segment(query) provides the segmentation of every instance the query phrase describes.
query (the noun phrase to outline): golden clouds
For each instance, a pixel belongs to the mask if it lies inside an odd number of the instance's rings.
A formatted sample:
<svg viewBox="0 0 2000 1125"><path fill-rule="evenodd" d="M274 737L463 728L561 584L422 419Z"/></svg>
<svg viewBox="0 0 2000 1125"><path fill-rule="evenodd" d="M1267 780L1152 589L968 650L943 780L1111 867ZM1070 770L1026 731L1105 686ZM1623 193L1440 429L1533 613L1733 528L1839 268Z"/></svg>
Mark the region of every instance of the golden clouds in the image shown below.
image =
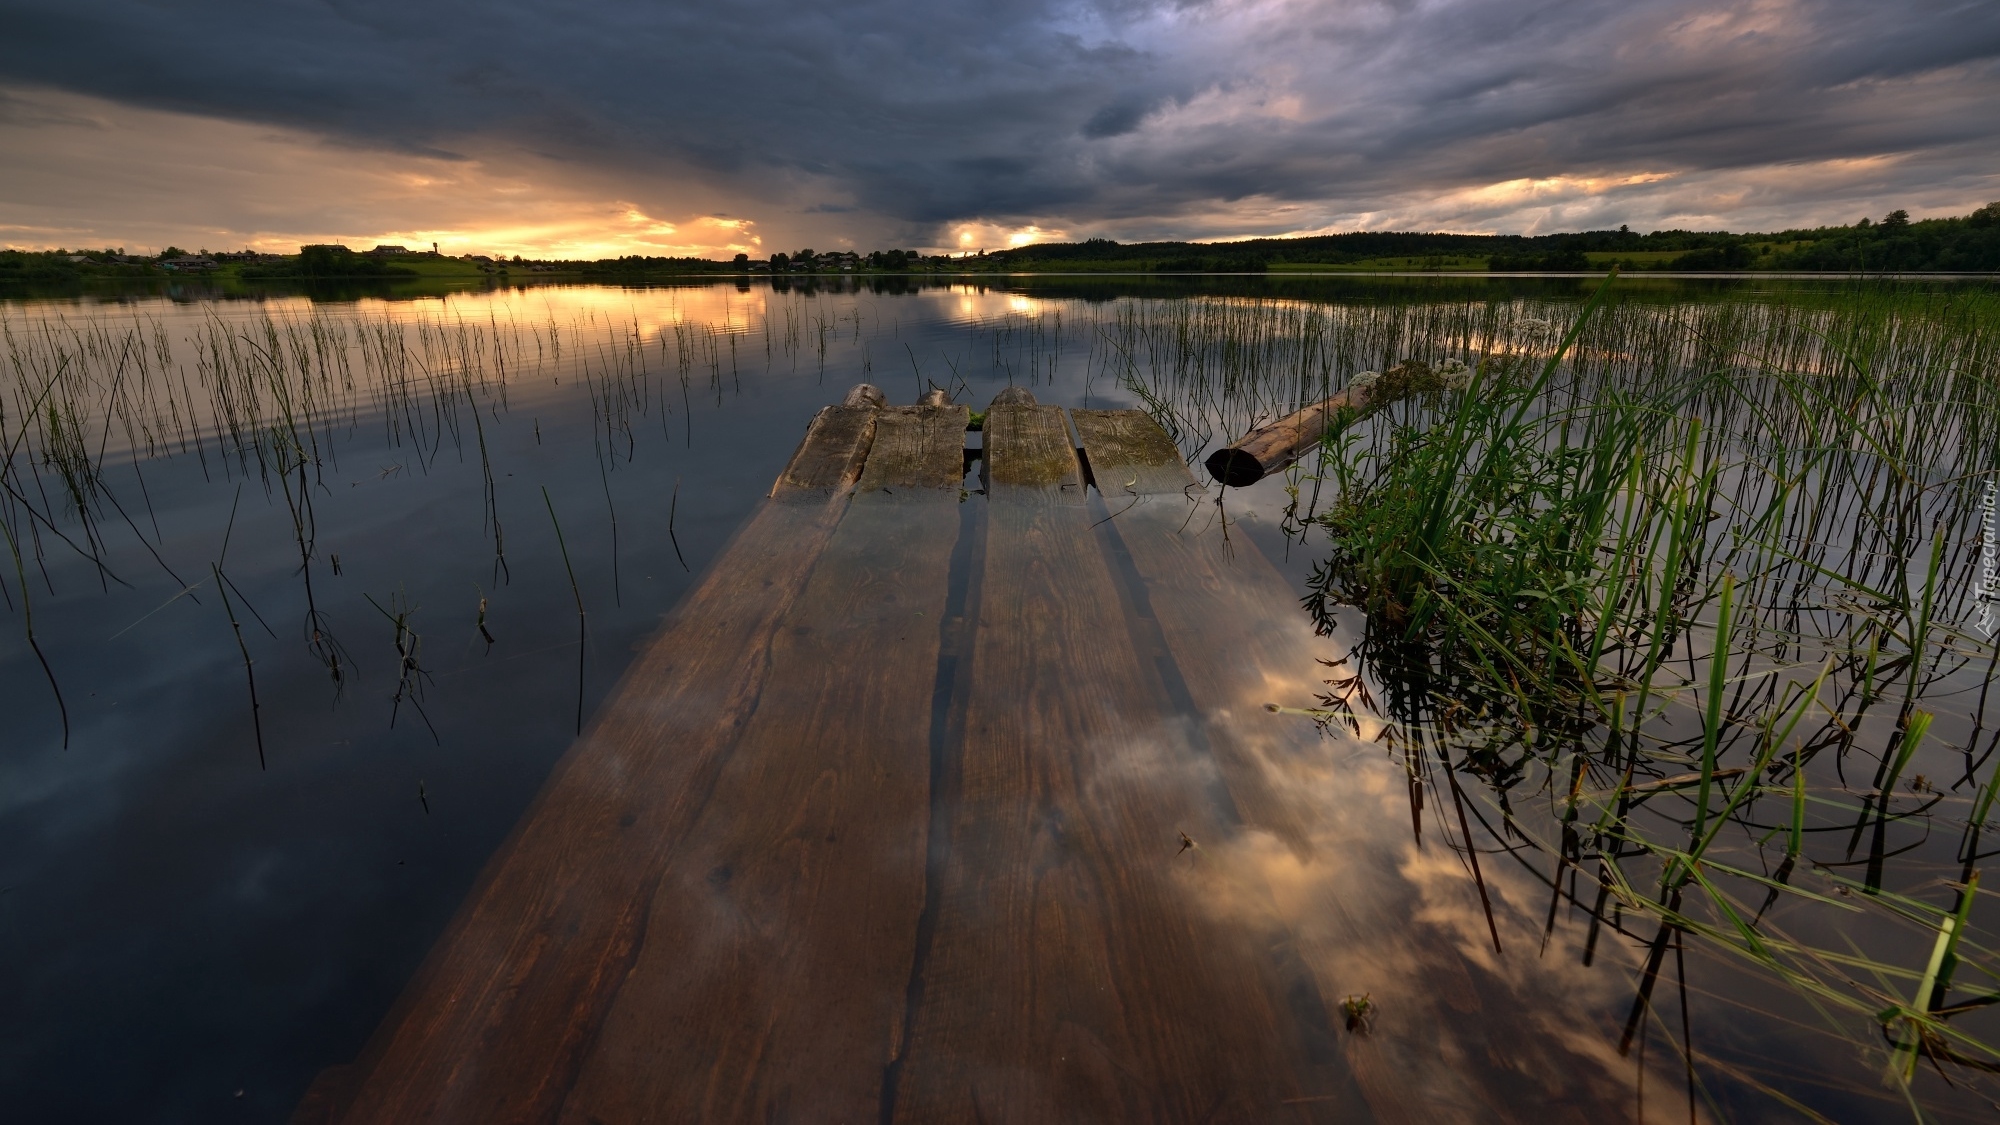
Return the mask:
<svg viewBox="0 0 2000 1125"><path fill-rule="evenodd" d="M555 162L522 152L458 154L368 150L343 146L305 132L143 108L49 90L13 90L0 117L0 247L31 248L120 245L135 253L169 245L290 252L303 243L438 245L443 252L593 259L623 255L724 257L761 251L754 219L702 213L715 203L697 191L666 191L660 199L637 199L628 184L600 185Z"/></svg>

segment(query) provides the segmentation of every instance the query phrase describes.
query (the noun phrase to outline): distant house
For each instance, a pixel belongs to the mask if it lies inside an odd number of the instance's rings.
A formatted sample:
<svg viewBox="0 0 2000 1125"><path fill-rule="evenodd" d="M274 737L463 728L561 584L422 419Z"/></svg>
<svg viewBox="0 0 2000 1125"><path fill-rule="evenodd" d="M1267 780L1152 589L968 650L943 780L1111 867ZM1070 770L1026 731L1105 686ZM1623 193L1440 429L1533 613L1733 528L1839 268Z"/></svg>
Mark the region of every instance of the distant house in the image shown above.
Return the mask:
<svg viewBox="0 0 2000 1125"><path fill-rule="evenodd" d="M368 252L371 256L382 257L407 255L411 252L405 247L401 245L379 244Z"/></svg>
<svg viewBox="0 0 2000 1125"><path fill-rule="evenodd" d="M166 259L159 263L163 269L176 272L204 272L218 269L218 263L211 258L192 255L183 255Z"/></svg>

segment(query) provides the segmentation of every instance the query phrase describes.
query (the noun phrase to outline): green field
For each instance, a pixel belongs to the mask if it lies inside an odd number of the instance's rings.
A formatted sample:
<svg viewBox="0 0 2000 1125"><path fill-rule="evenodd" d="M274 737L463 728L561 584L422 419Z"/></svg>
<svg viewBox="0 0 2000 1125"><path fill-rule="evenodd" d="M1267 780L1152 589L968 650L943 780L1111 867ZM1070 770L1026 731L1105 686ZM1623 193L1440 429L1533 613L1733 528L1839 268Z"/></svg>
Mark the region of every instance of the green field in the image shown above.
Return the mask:
<svg viewBox="0 0 2000 1125"><path fill-rule="evenodd" d="M1269 272L1315 272L1392 271L1481 271L1487 269L1487 259L1482 256L1426 256L1385 257L1335 264L1296 262L1273 262L1268 266Z"/></svg>
<svg viewBox="0 0 2000 1125"><path fill-rule="evenodd" d="M423 278L476 278L484 275L479 263L452 258L413 258L392 260L394 265L415 270Z"/></svg>
<svg viewBox="0 0 2000 1125"><path fill-rule="evenodd" d="M1586 256L1593 266L1606 266L1630 262L1645 266L1670 262L1682 256L1687 251L1677 250L1662 251L1630 252L1587 252Z"/></svg>

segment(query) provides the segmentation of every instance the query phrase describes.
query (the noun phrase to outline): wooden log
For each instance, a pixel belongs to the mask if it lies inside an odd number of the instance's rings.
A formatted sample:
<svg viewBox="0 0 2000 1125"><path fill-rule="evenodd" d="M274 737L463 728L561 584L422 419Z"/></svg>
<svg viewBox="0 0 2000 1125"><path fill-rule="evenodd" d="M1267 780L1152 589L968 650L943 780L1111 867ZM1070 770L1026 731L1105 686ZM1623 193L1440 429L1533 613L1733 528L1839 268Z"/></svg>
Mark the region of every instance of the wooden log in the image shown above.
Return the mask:
<svg viewBox="0 0 2000 1125"><path fill-rule="evenodd" d="M1204 463L1212 478L1229 487L1247 486L1290 465L1321 439L1342 409L1362 409L1367 405L1368 391L1357 388L1340 393L1252 431L1234 443L1211 453Z"/></svg>
<svg viewBox="0 0 2000 1125"><path fill-rule="evenodd" d="M358 1059L349 1103L337 1118L350 1123L549 1121L555 1117L643 941L653 895L667 860L701 814L730 750L769 679L769 651L838 520L874 432L871 407L867 418L821 412L773 492L638 657L485 870L456 917Z"/></svg>
<svg viewBox="0 0 2000 1125"><path fill-rule="evenodd" d="M985 428L990 503L959 778L931 941L920 957L909 1046L898 1062L892 1114L895 1121L1265 1121L1301 1089L1289 1068L1270 983L1181 883L1175 856L1179 832L1207 833L1217 819L1201 784L1177 770L1157 695L1131 644L1116 589L1091 532L1077 461L1060 411L1016 398L990 407Z"/></svg>
<svg viewBox="0 0 2000 1125"><path fill-rule="evenodd" d="M688 842L676 851L653 899L643 945L560 1118L581 1125L660 1121L879 1121L883 1071L900 1043L917 923L924 904L932 699L953 548L960 531L961 450L970 411L960 406L911 406L884 409L856 496L771 646L769 681Z"/></svg>

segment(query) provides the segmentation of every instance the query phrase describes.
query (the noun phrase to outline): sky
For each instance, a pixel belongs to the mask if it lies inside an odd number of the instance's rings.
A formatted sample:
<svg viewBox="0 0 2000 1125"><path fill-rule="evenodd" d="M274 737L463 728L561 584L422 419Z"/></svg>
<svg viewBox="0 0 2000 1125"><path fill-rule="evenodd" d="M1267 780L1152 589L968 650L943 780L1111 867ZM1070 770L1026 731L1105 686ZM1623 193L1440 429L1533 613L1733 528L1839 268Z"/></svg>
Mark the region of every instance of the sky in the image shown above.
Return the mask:
<svg viewBox="0 0 2000 1125"><path fill-rule="evenodd" d="M459 253L581 257L890 249L977 250L1048 240L1222 239L1360 230L1532 233L1617 227L1764 230L1851 222L1902 207L1918 218L1965 213L2000 196L2000 0L848 0L840 4L794 0L0 0L0 246L294 250L302 242L395 243Z"/></svg>

